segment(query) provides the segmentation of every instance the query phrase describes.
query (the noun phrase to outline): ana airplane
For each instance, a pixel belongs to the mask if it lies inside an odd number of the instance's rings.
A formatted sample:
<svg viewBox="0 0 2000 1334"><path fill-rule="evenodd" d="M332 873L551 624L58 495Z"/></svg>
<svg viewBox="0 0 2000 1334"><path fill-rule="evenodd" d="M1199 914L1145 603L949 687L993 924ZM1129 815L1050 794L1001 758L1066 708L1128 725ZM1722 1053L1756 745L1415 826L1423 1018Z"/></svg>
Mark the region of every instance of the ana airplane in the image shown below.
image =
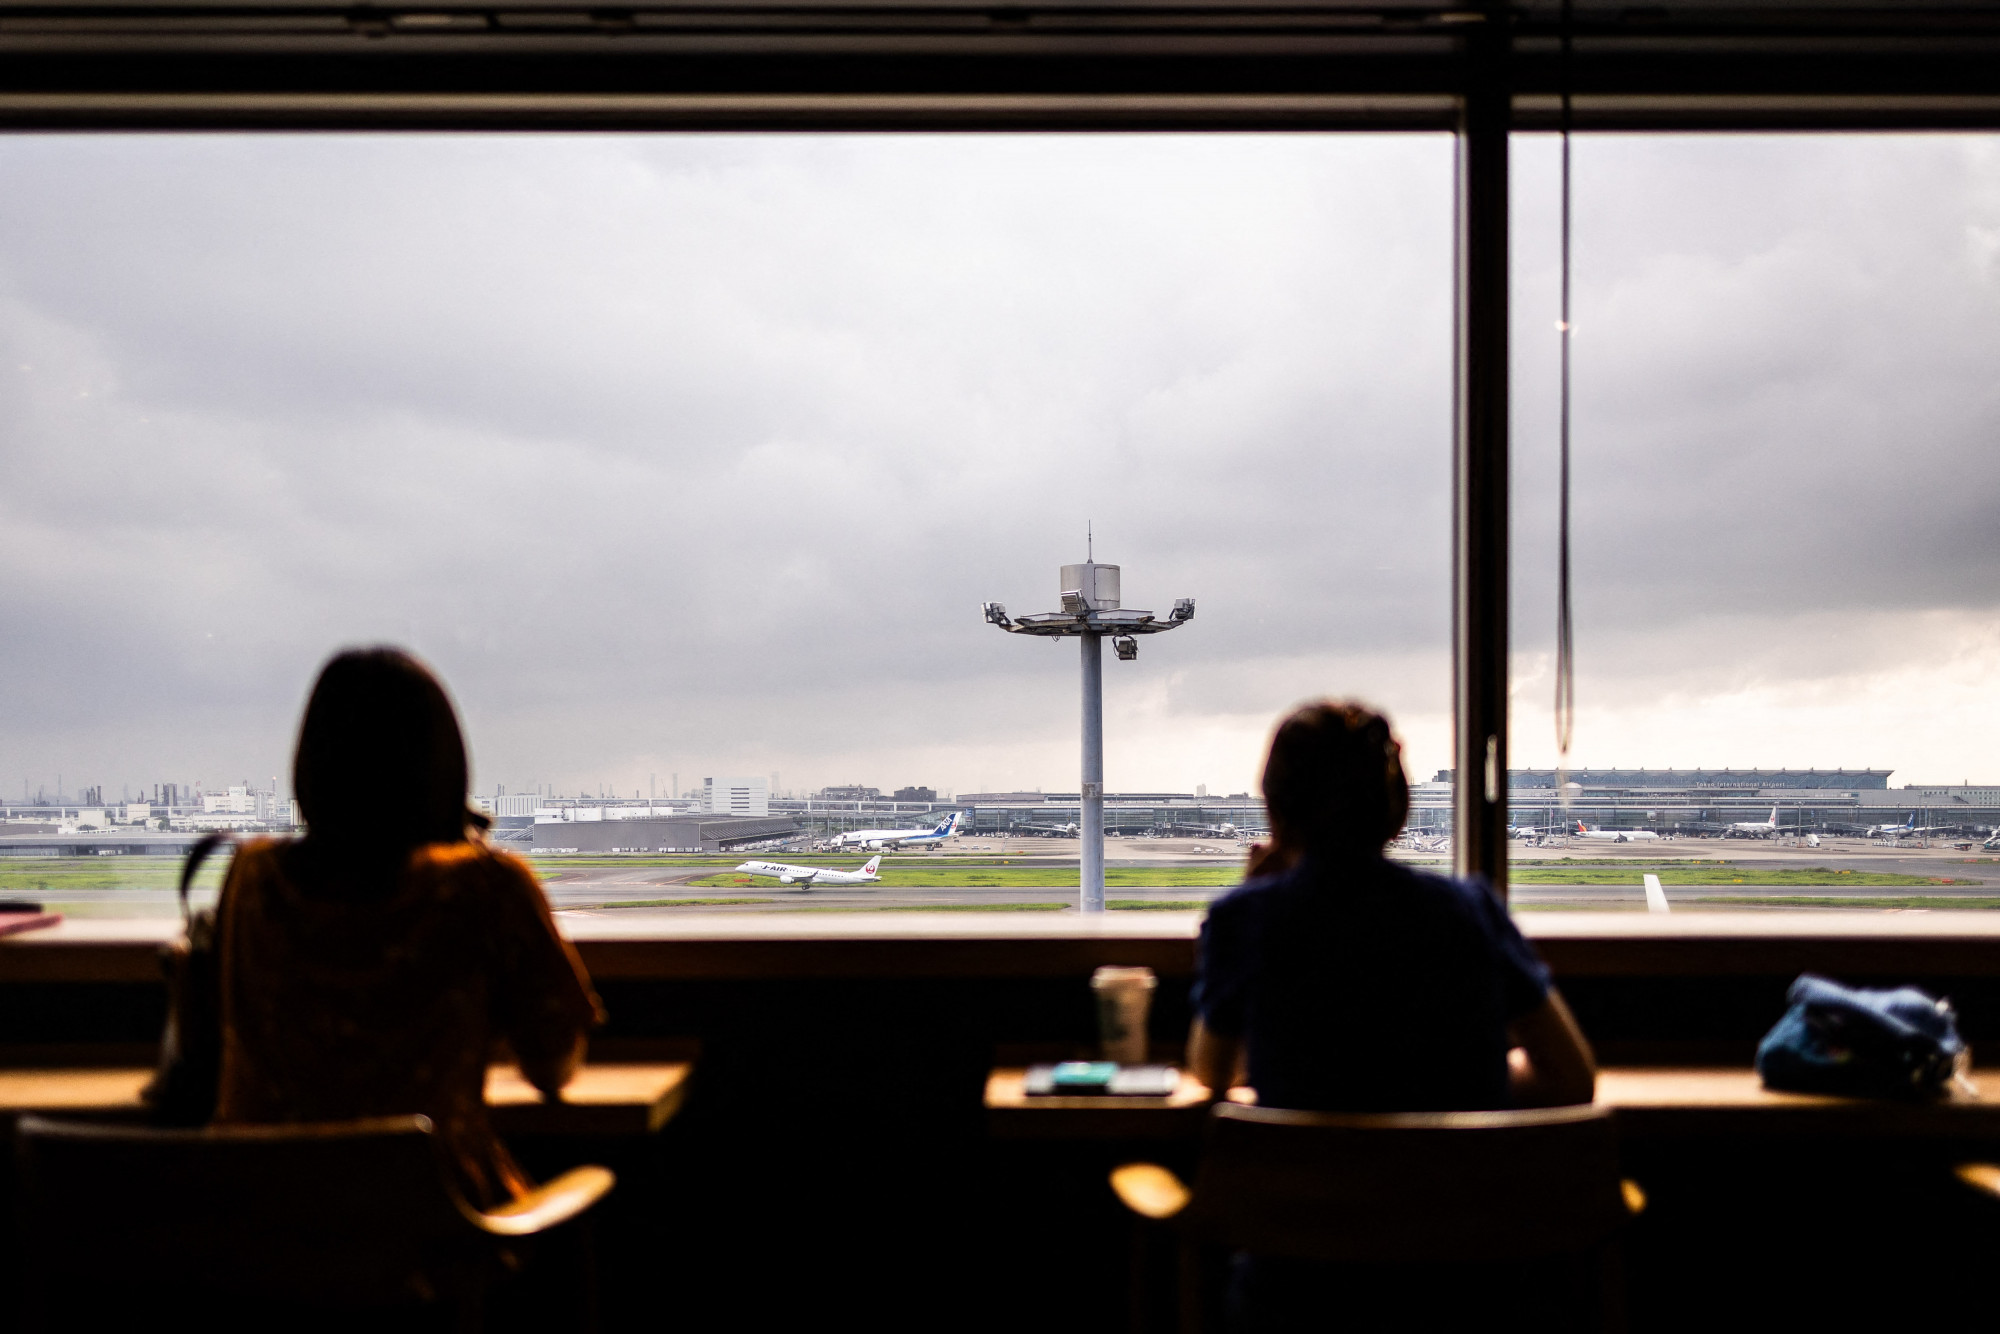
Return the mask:
<svg viewBox="0 0 2000 1334"><path fill-rule="evenodd" d="M1866 836L1893 839L1909 837L1921 837L1945 833L1953 830L1957 826L1918 826L1915 822L1917 813L1911 812L1902 825L1877 825L1869 827Z"/></svg>
<svg viewBox="0 0 2000 1334"><path fill-rule="evenodd" d="M1766 821L1756 822L1735 822L1729 825L1725 831L1725 837L1749 837L1768 838L1775 837L1778 831L1777 816L1777 809L1775 805Z"/></svg>
<svg viewBox="0 0 2000 1334"><path fill-rule="evenodd" d="M736 868L737 872L775 879L784 884L796 884L804 891L816 885L838 885L873 884L879 881L879 865L881 858L878 854L856 871L850 871L759 861L745 862Z"/></svg>
<svg viewBox="0 0 2000 1334"><path fill-rule="evenodd" d="M1657 832L1648 830L1626 830L1590 829L1579 819L1576 823L1575 836L1586 839L1619 843L1642 841L1658 841L1660 836Z"/></svg>
<svg viewBox="0 0 2000 1334"><path fill-rule="evenodd" d="M898 850L904 847L940 844L957 833L963 812L955 812L930 829L879 829L850 831L839 835L832 840L832 847L860 846L873 850Z"/></svg>

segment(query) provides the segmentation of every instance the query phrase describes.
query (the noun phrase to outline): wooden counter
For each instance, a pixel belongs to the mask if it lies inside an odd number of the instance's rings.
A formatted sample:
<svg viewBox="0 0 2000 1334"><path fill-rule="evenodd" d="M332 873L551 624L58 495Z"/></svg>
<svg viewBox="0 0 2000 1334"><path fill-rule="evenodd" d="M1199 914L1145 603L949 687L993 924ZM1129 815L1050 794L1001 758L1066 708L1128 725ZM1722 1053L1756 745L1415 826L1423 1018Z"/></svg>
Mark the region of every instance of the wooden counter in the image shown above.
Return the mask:
<svg viewBox="0 0 2000 1334"><path fill-rule="evenodd" d="M658 1130L675 1115L684 1101L694 1066L686 1062L661 1063L587 1063L564 1090L561 1102L549 1103L510 1066L494 1066L487 1072L486 1099L500 1134L638 1135ZM153 1072L147 1067L0 1070L0 1119L30 1112L55 1114L141 1111L140 1093Z"/></svg>
<svg viewBox="0 0 2000 1334"><path fill-rule="evenodd" d="M1741 1067L1609 1067L1600 1071L1596 1101L1616 1110L1621 1135L1629 1139L1728 1137L1962 1139L2000 1138L2000 1067L1976 1071L1974 1081L1988 1096L1980 1099L1960 1092L1938 1102L1905 1102L1776 1092L1763 1088L1754 1070ZM1072 1140L1165 1140L1198 1138L1206 1117L1206 1089L1185 1073L1179 1089L1169 1098L1030 1097L1024 1092L1025 1068L993 1069L986 1084L985 1103L992 1133L1005 1138ZM1230 1094L1235 1101L1255 1101L1252 1091L1240 1088Z"/></svg>

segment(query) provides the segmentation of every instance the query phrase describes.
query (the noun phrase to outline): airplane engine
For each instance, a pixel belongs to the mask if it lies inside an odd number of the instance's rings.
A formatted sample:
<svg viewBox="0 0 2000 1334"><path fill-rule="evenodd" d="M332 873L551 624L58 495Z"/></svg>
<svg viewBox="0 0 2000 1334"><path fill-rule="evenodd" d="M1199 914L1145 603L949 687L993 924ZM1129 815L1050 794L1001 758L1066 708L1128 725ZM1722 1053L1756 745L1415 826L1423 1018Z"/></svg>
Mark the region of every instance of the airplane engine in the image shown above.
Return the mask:
<svg viewBox="0 0 2000 1334"><path fill-rule="evenodd" d="M780 883L789 885L795 882L795 878L789 875L779 877Z"/></svg>

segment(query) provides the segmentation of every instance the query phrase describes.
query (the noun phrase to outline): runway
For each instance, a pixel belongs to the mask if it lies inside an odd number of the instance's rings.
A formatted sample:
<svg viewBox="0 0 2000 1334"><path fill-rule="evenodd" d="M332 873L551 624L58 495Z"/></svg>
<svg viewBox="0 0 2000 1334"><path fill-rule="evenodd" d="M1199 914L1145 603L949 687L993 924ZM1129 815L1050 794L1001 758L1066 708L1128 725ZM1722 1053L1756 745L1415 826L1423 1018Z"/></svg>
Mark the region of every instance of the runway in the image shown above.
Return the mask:
<svg viewBox="0 0 2000 1334"><path fill-rule="evenodd" d="M1669 906L1686 911L1775 911L1810 913L1835 908L1888 912L2000 907L2000 854L1934 848L1890 848L1854 840L1831 840L1818 849L1742 840L1693 840L1652 844L1515 850L1509 869L1520 875L1574 875L1575 884L1514 883L1509 903L1516 911L1646 911L1642 875L1662 873ZM1075 905L1075 840L1024 840L981 853L981 861L1003 855L1011 866L1047 870L1050 886L966 887L840 887L803 890L768 880L719 888L689 886L688 881L713 875L715 868L574 868L547 886L552 904L562 911L644 913L914 910L1019 911L1030 905ZM1207 844L1196 854L1193 840L1129 840L1107 847L1107 870L1144 878L1150 871L1240 869L1245 853L1241 847ZM1113 885L1106 890L1113 912L1196 906L1227 892L1231 885ZM883 863L949 867L966 859L952 855L922 854L902 860L890 854ZM1420 856L1403 859L1428 871L1449 872L1445 858ZM1908 878L1916 884L1842 883L1847 876ZM1675 884L1676 877L1697 875L1711 883ZM676 905L619 906L648 900L674 900ZM704 898L752 899L756 902L699 903ZM788 854L786 859L813 865L810 854ZM1143 842L1146 856L1120 856ZM1786 883L1757 883L1782 874Z"/></svg>
<svg viewBox="0 0 2000 1334"><path fill-rule="evenodd" d="M1662 875L1667 902L1674 910L1820 912L1834 907L1887 913L1968 908L2000 910L2000 853L1891 846L1841 839L1814 848L1744 840L1702 840L1513 850L1510 904L1516 911L1646 911L1642 877L1649 870ZM633 917L651 914L909 911L1075 911L1077 844L1073 839L984 840L948 853L885 854L883 869L938 878L1005 877L1005 884L847 886L806 889L735 875L736 855L689 866L659 858L545 857L531 859L555 911ZM0 859L0 896L30 899L79 918L166 917L179 914L173 887L179 860L165 857ZM1107 849L1108 901L1116 912L1199 907L1239 882L1247 849L1231 841L1113 839ZM756 857L852 867L859 857L765 852ZM1445 857L1413 854L1403 860L1429 871L1449 871ZM209 869L199 901L212 901L220 867ZM1553 876L1566 884L1533 883Z"/></svg>

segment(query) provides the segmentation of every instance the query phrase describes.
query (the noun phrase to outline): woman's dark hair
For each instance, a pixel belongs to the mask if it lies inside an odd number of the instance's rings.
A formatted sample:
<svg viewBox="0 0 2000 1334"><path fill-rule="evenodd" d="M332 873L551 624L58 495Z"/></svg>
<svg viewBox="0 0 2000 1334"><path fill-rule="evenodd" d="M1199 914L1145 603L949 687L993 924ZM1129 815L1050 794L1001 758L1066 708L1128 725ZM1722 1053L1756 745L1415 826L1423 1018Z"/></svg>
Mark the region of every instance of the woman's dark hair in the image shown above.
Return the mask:
<svg viewBox="0 0 2000 1334"><path fill-rule="evenodd" d="M1276 846L1294 855L1303 852L1339 855L1377 852L1402 829L1408 813L1408 786L1401 760L1401 748L1385 717L1353 701L1320 701L1300 707L1278 724L1261 780Z"/></svg>
<svg viewBox="0 0 2000 1334"><path fill-rule="evenodd" d="M342 651L326 664L315 684L301 724L293 770L293 787L311 840L327 839L355 852L400 853L426 843L463 841L469 824L484 828L485 820L467 807L468 763L462 734L451 701L435 675L413 656L392 646Z"/></svg>

